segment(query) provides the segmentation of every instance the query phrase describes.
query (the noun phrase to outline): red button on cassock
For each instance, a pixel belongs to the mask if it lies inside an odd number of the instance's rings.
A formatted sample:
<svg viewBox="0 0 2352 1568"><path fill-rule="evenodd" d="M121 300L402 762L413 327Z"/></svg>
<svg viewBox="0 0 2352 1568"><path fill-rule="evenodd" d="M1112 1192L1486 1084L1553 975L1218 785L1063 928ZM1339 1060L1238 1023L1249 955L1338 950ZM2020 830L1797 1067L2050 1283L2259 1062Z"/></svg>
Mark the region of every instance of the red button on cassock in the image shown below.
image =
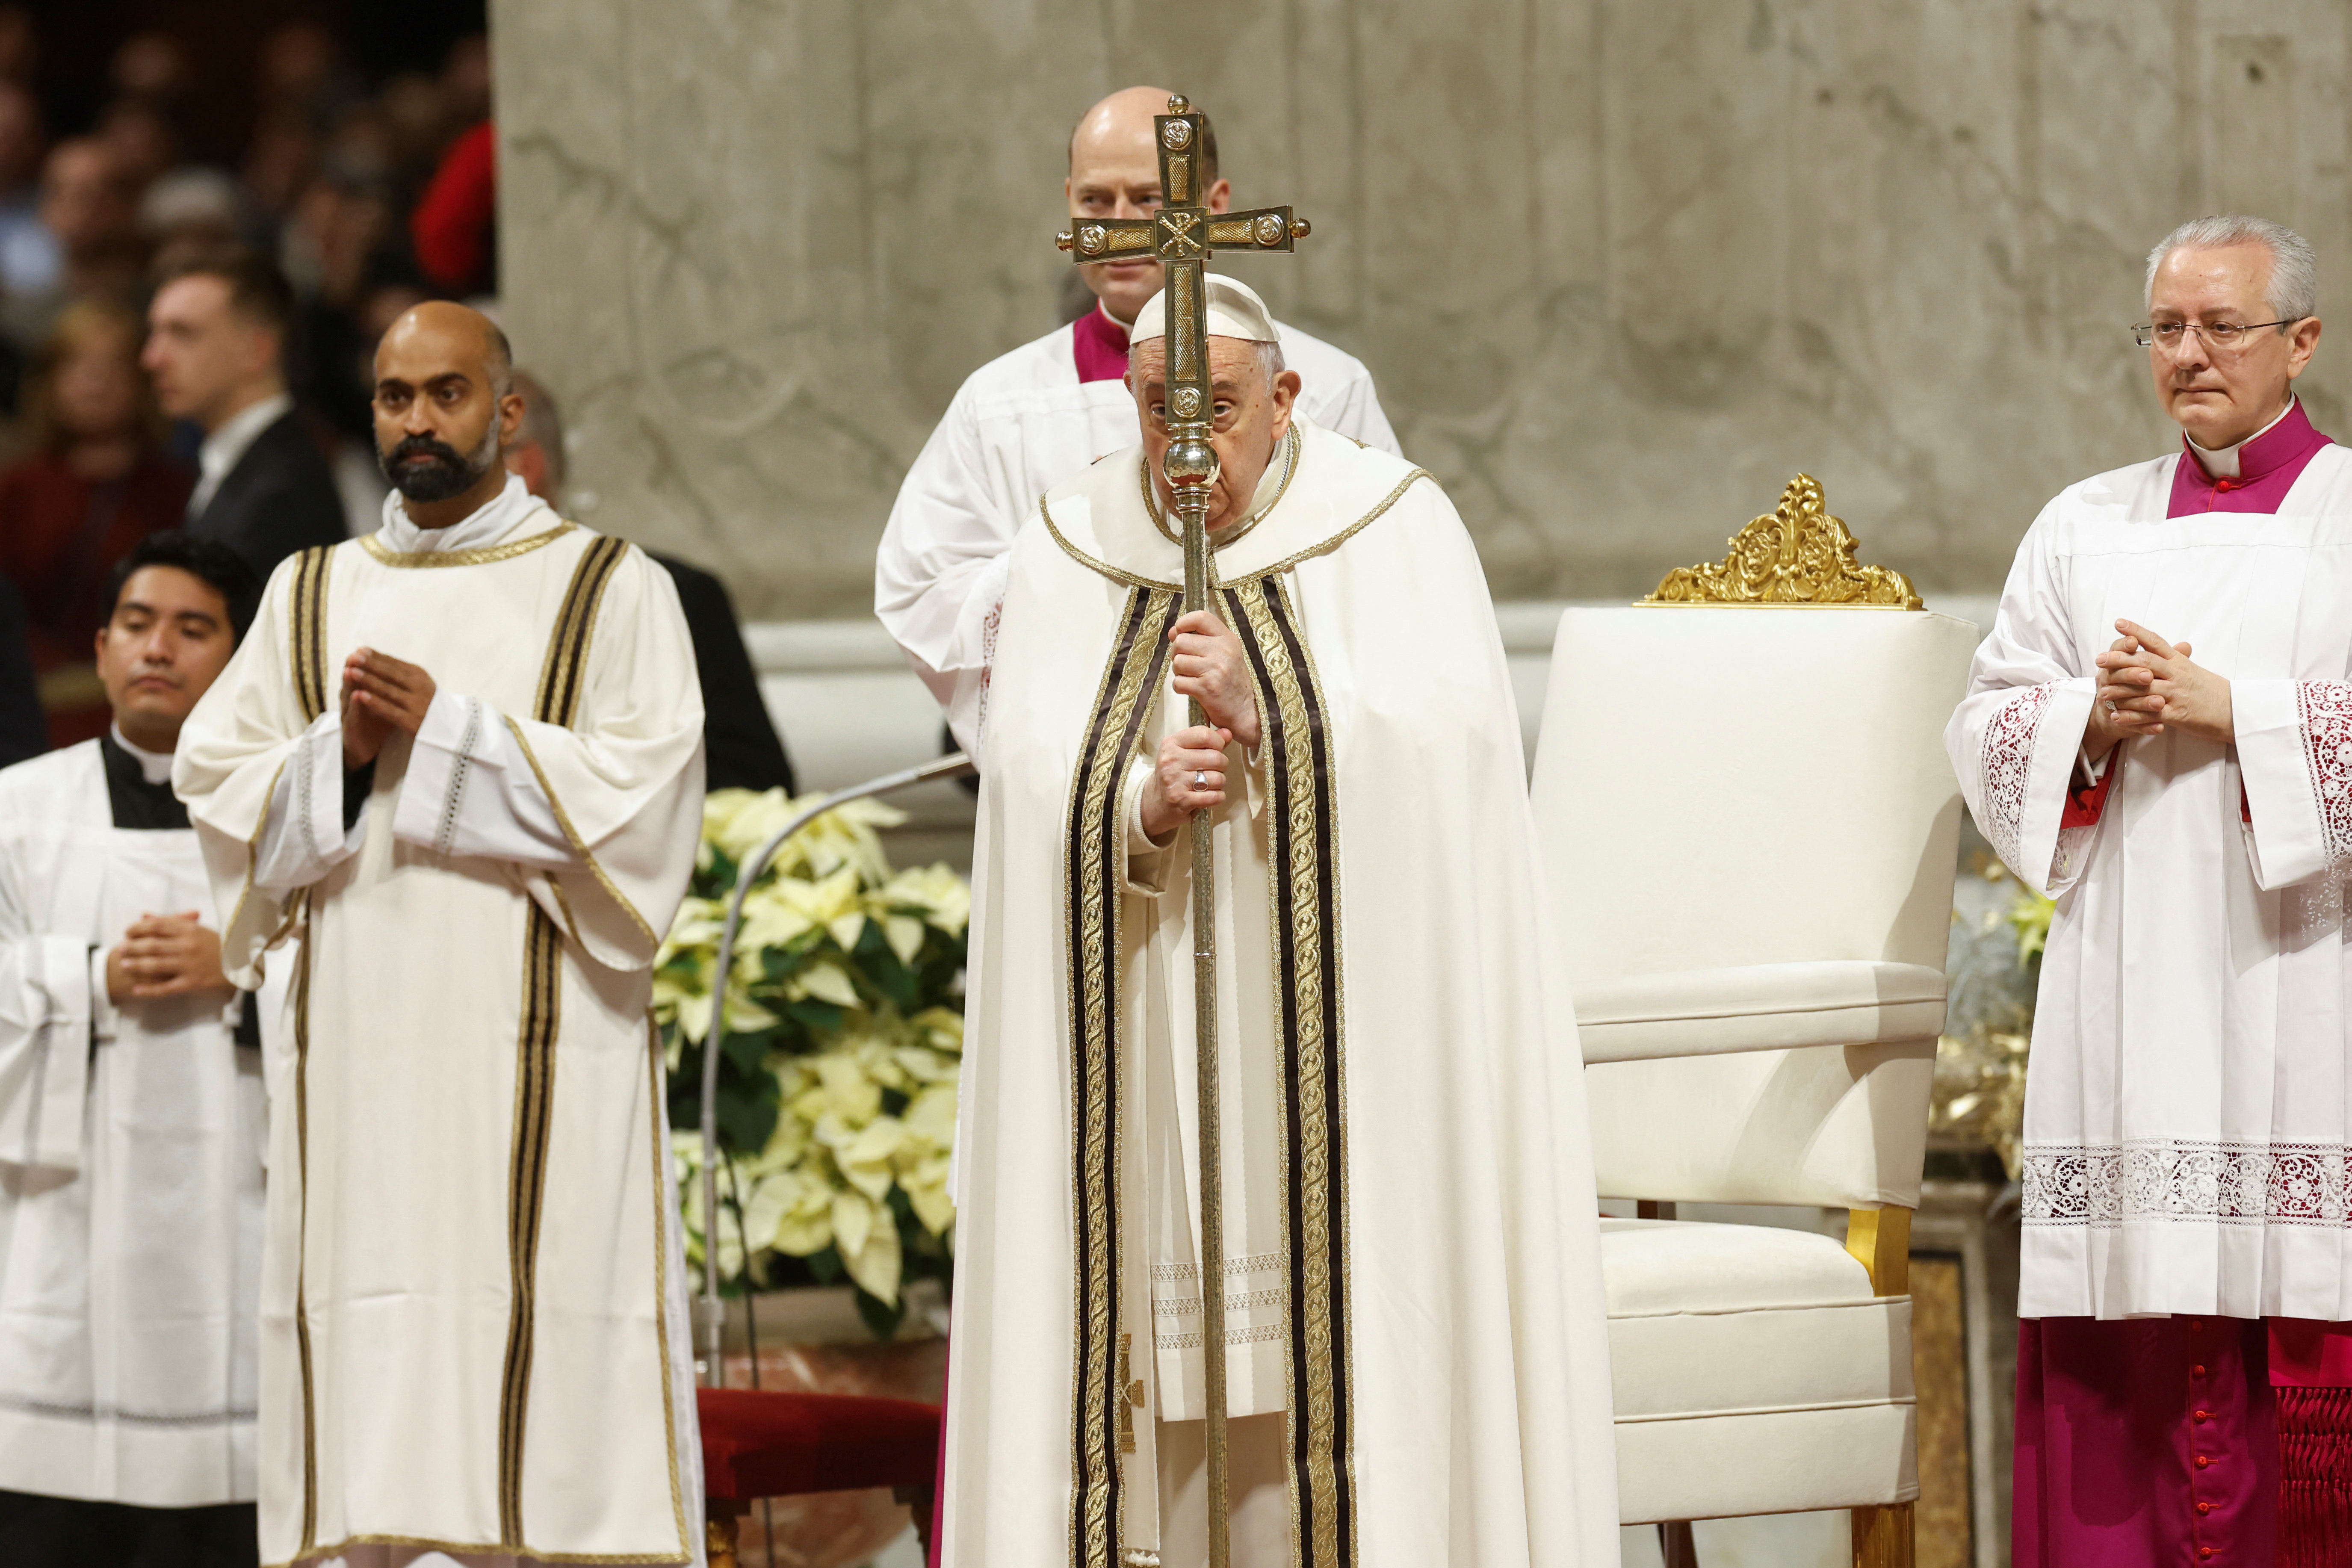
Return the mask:
<svg viewBox="0 0 2352 1568"><path fill-rule="evenodd" d="M2194 1457L2193 1462L2196 1468L2202 1469L2209 1467L2211 1461L2208 1456L2199 1454Z"/></svg>
<svg viewBox="0 0 2352 1568"><path fill-rule="evenodd" d="M2207 1515L2211 1512L2214 1506L2210 1501L2199 1501L2195 1506L2196 1511L2200 1515Z"/></svg>
<svg viewBox="0 0 2352 1568"><path fill-rule="evenodd" d="M2189 1326L2191 1332L2200 1332L2204 1325L2200 1320L2190 1320Z"/></svg>
<svg viewBox="0 0 2352 1568"><path fill-rule="evenodd" d="M2210 1412L2200 1409L2194 1412L2192 1417L2193 1421L2198 1424L2205 1424L2210 1418Z"/></svg>
<svg viewBox="0 0 2352 1568"><path fill-rule="evenodd" d="M2201 1379L2207 1375L2207 1368L2202 1364L2197 1364L2192 1367L2192 1376Z"/></svg>
<svg viewBox="0 0 2352 1568"><path fill-rule="evenodd" d="M2209 1560L2214 1556L2214 1549L2209 1546L2199 1548L2198 1554L2200 1560Z"/></svg>

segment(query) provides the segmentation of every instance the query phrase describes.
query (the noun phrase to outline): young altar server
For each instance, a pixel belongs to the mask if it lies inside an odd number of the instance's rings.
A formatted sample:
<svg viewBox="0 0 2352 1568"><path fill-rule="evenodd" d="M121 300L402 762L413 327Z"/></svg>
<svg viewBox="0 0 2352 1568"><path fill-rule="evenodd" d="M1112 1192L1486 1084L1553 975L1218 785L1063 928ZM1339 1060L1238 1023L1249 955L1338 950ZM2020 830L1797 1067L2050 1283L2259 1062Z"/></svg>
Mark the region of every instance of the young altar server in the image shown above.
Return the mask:
<svg viewBox="0 0 2352 1568"><path fill-rule="evenodd" d="M2041 981L2026 1107L2014 1561L2021 1568L2191 1563L2267 1565L2280 1525L2282 1426L2288 1456L2283 1563L2341 1563L2352 1510L2337 1454L2352 1434L2352 963L2347 963L2346 888L2352 878L2352 456L2313 429L2293 391L2320 338L2313 252L2273 222L2221 216L2185 224L2151 253L2143 326L2157 395L2185 434L2179 452L2090 479L2061 492L2027 532L1948 742L1975 819L2021 880L2058 899Z"/></svg>
<svg viewBox="0 0 2352 1568"><path fill-rule="evenodd" d="M1264 304L1243 285L1210 276L1208 327L1221 476L1208 518L1222 590L1215 613L1180 617L1181 550L1161 480L1160 303L1143 307L1129 384L1142 437L1045 499L1013 545L991 666L963 682L957 720L978 738L982 763L944 1531L948 1568L1066 1562L1076 1568L1199 1568L1207 1559L1188 813L1214 811L1225 1258L1209 1283L1225 1296L1234 1563L1240 1568L1591 1568L1618 1562L1614 1451L1593 1185L1576 1031L1548 939L1515 708L1478 557L1451 503L1428 474L1311 424ZM1197 695L1218 728L1187 724Z"/></svg>
<svg viewBox="0 0 2352 1568"><path fill-rule="evenodd" d="M173 775L205 845L232 975L286 965L291 999L267 1043L273 1117L261 1336L259 1497L263 1559L404 1564L468 1552L506 1563L701 1561L700 1470L658 1040L648 1026L650 963L686 887L698 844L702 790L701 707L688 634L668 576L633 548L562 521L501 466L521 416L504 334L472 310L435 302L401 317L378 346L374 405L379 452L394 489L374 534L289 559L270 579L257 631L189 721Z"/></svg>
<svg viewBox="0 0 2352 1568"><path fill-rule="evenodd" d="M1003 593L1004 554L1042 494L1134 440L1133 409L1124 384L1129 332L1142 304L1159 293L1161 266L1149 259L1082 264L1077 269L1097 302L1078 320L982 366L966 381L905 478L877 558L877 613L944 707L950 703L958 679L984 663L985 648L956 640L963 605L974 598L992 605ZM1090 108L1072 133L1065 195L1071 218L1129 217L1154 211L1160 199L1153 117L1167 110L1165 89L1139 87L1120 90ZM1276 323L1286 358L1301 379L1300 405L1326 429L1391 453L1399 449L1366 366L1343 352L1288 325ZM1229 210L1231 183L1219 175L1213 136L1202 142L1206 207Z"/></svg>
<svg viewBox="0 0 2352 1568"><path fill-rule="evenodd" d="M167 776L184 719L226 664L253 612L258 585L241 558L222 545L171 531L145 538L114 573L110 618L96 635L96 663L113 714L108 734L0 772L0 1561L15 1568L74 1568L96 1561L252 1567L255 1551L255 1385L265 1117L254 1015L224 974L201 852Z"/></svg>

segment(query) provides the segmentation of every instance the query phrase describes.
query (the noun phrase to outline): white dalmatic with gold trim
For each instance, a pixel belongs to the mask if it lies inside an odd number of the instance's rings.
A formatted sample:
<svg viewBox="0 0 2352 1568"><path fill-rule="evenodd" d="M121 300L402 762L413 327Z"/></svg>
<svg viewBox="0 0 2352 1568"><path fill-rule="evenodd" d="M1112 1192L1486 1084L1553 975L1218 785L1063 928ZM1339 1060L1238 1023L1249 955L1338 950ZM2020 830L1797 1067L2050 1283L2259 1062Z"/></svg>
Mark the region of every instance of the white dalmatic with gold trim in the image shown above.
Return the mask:
<svg viewBox="0 0 2352 1568"><path fill-rule="evenodd" d="M1618 1561L1611 1394L1589 1139L1574 1021L1548 937L1516 712L1480 563L1453 506L1427 474L1301 421L1216 556L1220 613L1248 650L1265 731L1216 816L1220 1038L1234 1561L1242 1568L1568 1568ZM992 621L992 658L958 697L983 761L960 1182L945 1543L950 1565L1196 1566L1206 1559L1189 826L1163 849L1141 834L1139 803L1160 741L1187 716L1170 687L1166 635L1181 608L1181 552L1149 500L1138 448L1107 458L1046 501L1014 543L1003 605L967 611Z"/></svg>
<svg viewBox="0 0 2352 1568"><path fill-rule="evenodd" d="M225 961L236 976L286 965L289 999L266 1052L272 1113L259 1420L262 1560L378 1559L419 1548L536 1561L699 1562L700 1482L680 1249L668 1182L660 1051L648 1022L649 964L691 872L703 786L700 703L688 634L667 575L632 547L562 522L512 479L498 501L438 534L415 528L394 496L377 534L289 559L273 576L253 633L184 729L173 779L199 830L225 920ZM438 690L415 742L396 734L368 775L344 773L339 713L342 661L362 645L424 668Z"/></svg>

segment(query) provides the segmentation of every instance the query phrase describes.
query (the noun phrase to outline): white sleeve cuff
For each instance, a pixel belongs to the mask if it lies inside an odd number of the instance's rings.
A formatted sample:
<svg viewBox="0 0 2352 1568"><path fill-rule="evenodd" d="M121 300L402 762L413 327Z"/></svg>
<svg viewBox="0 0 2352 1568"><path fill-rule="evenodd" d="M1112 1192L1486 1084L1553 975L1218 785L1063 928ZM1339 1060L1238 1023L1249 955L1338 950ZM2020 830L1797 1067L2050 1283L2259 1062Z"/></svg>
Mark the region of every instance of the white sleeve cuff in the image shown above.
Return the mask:
<svg viewBox="0 0 2352 1568"><path fill-rule="evenodd" d="M365 837L367 819L363 802L348 834L342 827L344 774L340 711L331 707L303 732L278 774L256 849L254 884L266 892L278 896L314 882L357 851Z"/></svg>
<svg viewBox="0 0 2352 1568"><path fill-rule="evenodd" d="M105 946L91 948L89 959L89 988L91 1031L94 1037L100 1040L110 1040L116 1037L118 1014L110 994L107 968L111 948Z"/></svg>
<svg viewBox="0 0 2352 1568"><path fill-rule="evenodd" d="M1261 736L1258 747L1244 749L1242 752L1242 770L1245 784L1245 797L1250 816L1255 820L1262 817L1270 795L1270 771L1267 764L1268 737L1264 729L1264 718L1261 714Z"/></svg>
<svg viewBox="0 0 2352 1568"><path fill-rule="evenodd" d="M2305 881L2347 858L2352 814L2346 811L2344 770L2336 759L2328 712L2308 712L2302 683L2282 679L2242 679L2231 682L2234 746L2251 824L2246 832L2258 885L2269 891ZM2334 770L2322 779L2314 777L2324 763ZM2326 793L2331 784L2338 794L2331 800Z"/></svg>
<svg viewBox="0 0 2352 1568"><path fill-rule="evenodd" d="M1167 843L1155 843L1144 829L1142 811L1144 791L1150 786L1154 770L1151 761L1139 757L1131 762L1121 793L1121 818L1125 826L1125 882L1129 890L1155 896L1166 890L1167 856L1174 842L1174 834Z"/></svg>
<svg viewBox="0 0 2352 1568"><path fill-rule="evenodd" d="M394 832L398 840L444 856L492 858L553 870L577 869L580 864L550 800L515 744L504 717L486 701L437 690L416 736L394 813Z"/></svg>

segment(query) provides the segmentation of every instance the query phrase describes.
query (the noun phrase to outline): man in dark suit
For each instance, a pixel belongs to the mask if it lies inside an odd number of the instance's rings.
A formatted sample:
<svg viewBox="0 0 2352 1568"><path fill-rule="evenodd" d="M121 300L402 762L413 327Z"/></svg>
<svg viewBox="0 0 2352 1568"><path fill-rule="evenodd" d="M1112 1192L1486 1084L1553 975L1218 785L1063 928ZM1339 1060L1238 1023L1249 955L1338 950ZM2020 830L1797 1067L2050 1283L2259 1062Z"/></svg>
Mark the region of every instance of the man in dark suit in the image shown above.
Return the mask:
<svg viewBox="0 0 2352 1568"><path fill-rule="evenodd" d="M796 793L793 772L759 689L757 677L727 591L717 576L673 557L649 551L648 554L667 571L677 588L693 643L704 700L708 788L782 789L789 795ZM512 389L524 399L525 412L516 437L505 448L506 466L538 497L558 510L565 468L561 416L547 389L520 369L512 374Z"/></svg>
<svg viewBox="0 0 2352 1568"><path fill-rule="evenodd" d="M291 288L273 261L252 250L226 249L186 259L170 269L150 306L150 336L142 357L166 415L193 421L206 433L199 454L200 478L189 503L187 531L236 549L264 579L282 558L308 546L337 543L350 536L331 468L309 437L287 392L281 349L295 306Z"/></svg>

